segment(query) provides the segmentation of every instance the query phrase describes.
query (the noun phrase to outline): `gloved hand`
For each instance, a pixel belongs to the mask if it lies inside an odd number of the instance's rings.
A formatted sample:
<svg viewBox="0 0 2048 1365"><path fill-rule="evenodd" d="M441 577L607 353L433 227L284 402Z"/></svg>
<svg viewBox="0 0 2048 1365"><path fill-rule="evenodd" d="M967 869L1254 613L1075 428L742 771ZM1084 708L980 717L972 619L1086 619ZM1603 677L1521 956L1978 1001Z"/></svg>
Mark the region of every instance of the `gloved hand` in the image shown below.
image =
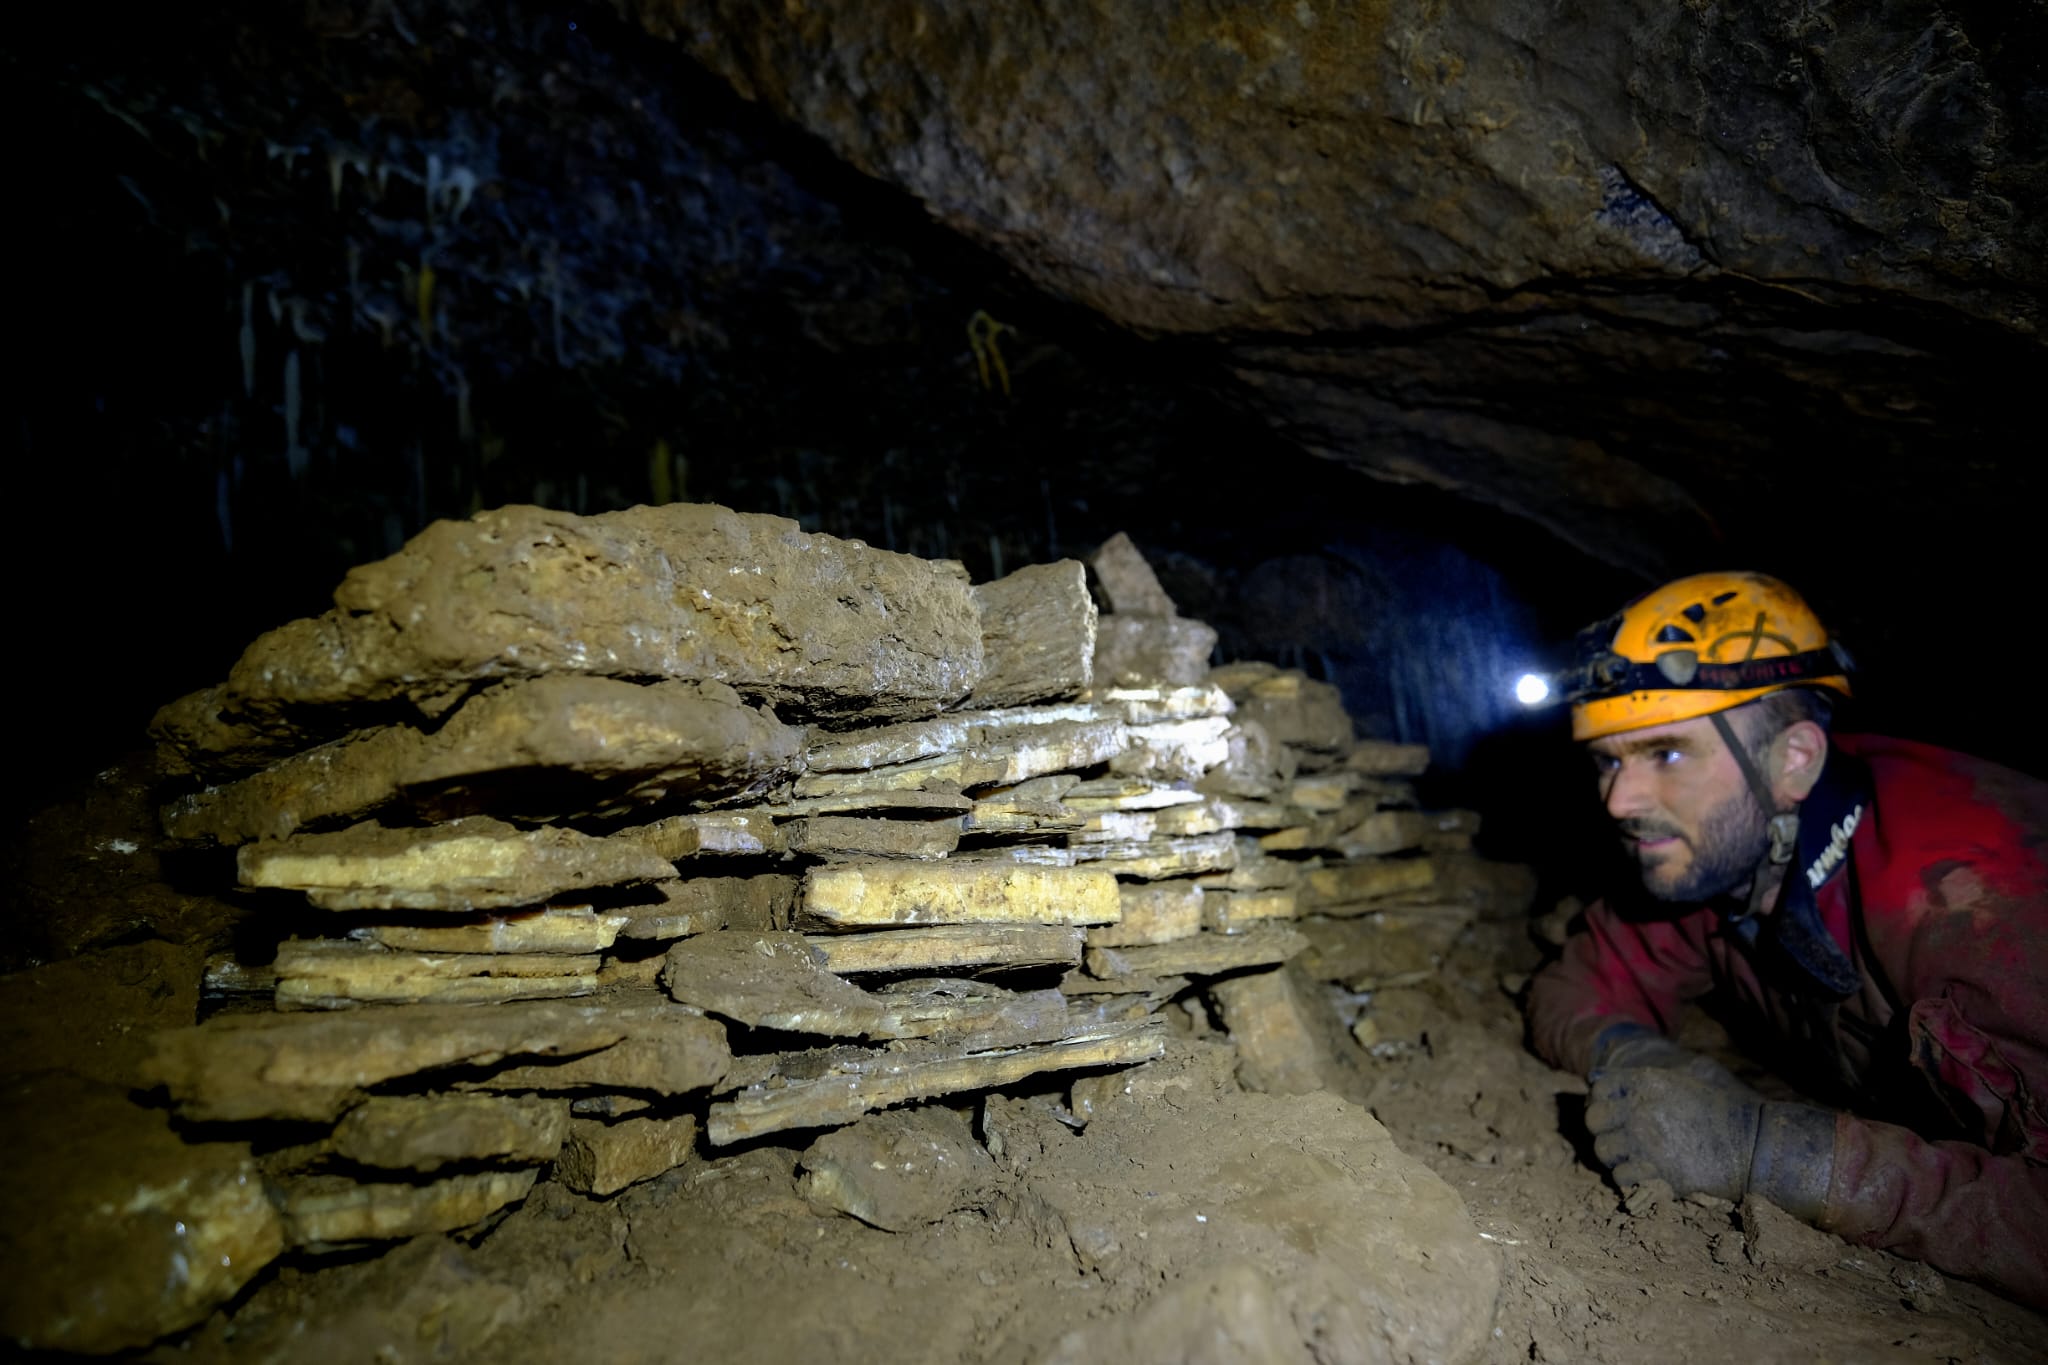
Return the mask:
<svg viewBox="0 0 2048 1365"><path fill-rule="evenodd" d="M1628 1068L1654 1068L1681 1072L1734 1096L1760 1103L1763 1097L1718 1063L1674 1042L1646 1026L1623 1020L1607 1027L1595 1039L1588 1079L1593 1081L1605 1073Z"/></svg>
<svg viewBox="0 0 2048 1365"><path fill-rule="evenodd" d="M1823 1218L1832 1171L1836 1115L1825 1109L1745 1098L1678 1069L1640 1066L1605 1071L1594 1080L1585 1118L1594 1138L1594 1151L1623 1191L1662 1178L1679 1194L1704 1193L1735 1201L1754 1191L1796 1216L1812 1221Z"/></svg>

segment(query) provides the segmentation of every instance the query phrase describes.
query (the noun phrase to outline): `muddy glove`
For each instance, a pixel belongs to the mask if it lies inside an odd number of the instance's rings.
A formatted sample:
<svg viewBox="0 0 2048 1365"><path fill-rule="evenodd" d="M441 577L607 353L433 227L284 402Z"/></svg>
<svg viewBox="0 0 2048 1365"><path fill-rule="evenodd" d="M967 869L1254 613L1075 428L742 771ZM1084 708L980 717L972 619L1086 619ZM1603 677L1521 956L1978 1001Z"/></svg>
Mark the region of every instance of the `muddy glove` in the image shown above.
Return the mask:
<svg viewBox="0 0 2048 1365"><path fill-rule="evenodd" d="M1594 1040L1588 1080L1597 1080L1603 1073L1630 1068L1652 1068L1679 1071L1727 1093L1760 1103L1762 1097L1717 1062L1674 1042L1646 1026L1628 1020L1609 1025Z"/></svg>
<svg viewBox="0 0 2048 1365"><path fill-rule="evenodd" d="M1836 1114L1822 1108L1745 1098L1675 1068L1631 1067L1604 1072L1593 1083L1585 1118L1598 1156L1622 1191L1661 1178L1678 1194L1706 1193L1737 1202L1752 1191L1807 1222L1818 1220L1824 1213L1832 1169Z"/></svg>

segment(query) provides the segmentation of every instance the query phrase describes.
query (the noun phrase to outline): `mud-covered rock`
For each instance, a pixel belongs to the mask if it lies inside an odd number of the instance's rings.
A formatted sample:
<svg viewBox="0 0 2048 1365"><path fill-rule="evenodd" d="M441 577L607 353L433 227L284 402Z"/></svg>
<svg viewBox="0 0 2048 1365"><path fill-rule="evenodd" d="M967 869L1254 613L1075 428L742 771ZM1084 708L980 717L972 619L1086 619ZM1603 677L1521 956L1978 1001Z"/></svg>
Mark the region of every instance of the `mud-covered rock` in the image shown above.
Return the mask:
<svg viewBox="0 0 2048 1365"><path fill-rule="evenodd" d="M741 799L798 768L803 732L783 725L765 708L750 707L725 685L664 680L645 685L600 676L550 675L496 686L467 701L431 733L405 723L373 727L296 754L243 779L180 796L163 809L163 830L174 839L232 845L364 817L401 803L409 813L443 817L475 813L542 819L613 815L656 800Z"/></svg>
<svg viewBox="0 0 2048 1365"><path fill-rule="evenodd" d="M730 1060L722 1027L700 1015L662 1001L621 1004L522 1002L479 1009L462 1006L399 1006L335 1014L223 1014L196 1026L159 1032L138 1072L143 1086L162 1086L185 1116L206 1122L262 1118L335 1120L367 1090L390 1080L457 1067L495 1070L516 1059L559 1058L582 1067L598 1086L615 1078L632 1089L667 1083L683 1090L708 1086L723 1074ZM615 1058L623 1042L632 1044L633 1058ZM543 1090L548 1086L506 1083L500 1088Z"/></svg>
<svg viewBox="0 0 2048 1365"><path fill-rule="evenodd" d="M1139 1314L1180 1285L1255 1264L1267 1279L1264 1290L1210 1304L1211 1321L1251 1341L1269 1341L1283 1321L1316 1359L1353 1361L1472 1360L1489 1336L1500 1279L1499 1264L1449 1185L1399 1148L1367 1111L1327 1094L1289 1097L1211 1092L1180 1097L1167 1124L1146 1104L1110 1103L1098 1108L1082 1136L1062 1139L1045 1127L1039 1142L1006 1144L1032 1190L1058 1213L1082 1262L1113 1291L1140 1293ZM1060 1342L1061 1360L1174 1359L1132 1335L1130 1319L1112 1317L1079 1329ZM1172 1169L1175 1180L1133 1188L1133 1170ZM1285 1352L1252 1358L1299 1359ZM1228 1352L1198 1359L1239 1359Z"/></svg>
<svg viewBox="0 0 2048 1365"><path fill-rule="evenodd" d="M1178 614L1175 604L1163 588L1151 566L1126 533L1118 532L1097 548L1087 561L1112 613L1122 615L1174 616Z"/></svg>
<svg viewBox="0 0 2048 1365"><path fill-rule="evenodd" d="M980 616L960 565L877 550L855 541L805 533L791 520L708 505L674 504L582 516L523 505L490 510L466 522L436 521L393 557L353 569L336 591L333 611L280 626L249 645L221 690L165 709L156 722L157 737L202 771L219 753L292 750L338 724L312 711L402 703L436 717L478 684L564 672L632 679L668 678L727 683L749 698L802 714L892 718L931 714L967 695L983 674Z"/></svg>
<svg viewBox="0 0 2048 1365"><path fill-rule="evenodd" d="M614 1120L576 1118L572 1123L555 1170L556 1176L573 1190L602 1197L664 1173L685 1161L694 1149L701 1124L694 1114L674 1115L633 1115Z"/></svg>
<svg viewBox="0 0 2048 1365"><path fill-rule="evenodd" d="M1202 682L1218 639L1215 629L1199 621L1184 618L1107 614L1098 621L1093 673L1098 686L1138 686L1161 683L1185 686Z"/></svg>
<svg viewBox="0 0 2048 1365"><path fill-rule="evenodd" d="M1012 707L1070 697L1087 688L1092 680L1098 615L1086 586L1082 564L1065 560L1050 564L1034 565L973 589L973 597L980 614L984 660L982 674L966 705L982 708Z"/></svg>
<svg viewBox="0 0 2048 1365"><path fill-rule="evenodd" d="M934 1221L982 1196L995 1179L996 1166L960 1114L940 1106L923 1106L867 1116L818 1140L803 1154L800 1191L809 1201L848 1214L884 1231L903 1231Z"/></svg>
<svg viewBox="0 0 2048 1365"><path fill-rule="evenodd" d="M397 1240L469 1226L527 1195L539 1175L538 1168L469 1172L422 1184L357 1181L350 1177L329 1174L276 1181L273 1196L292 1244L318 1250L360 1242Z"/></svg>
<svg viewBox="0 0 2048 1365"><path fill-rule="evenodd" d="M334 1152L351 1161L386 1170L432 1171L459 1162L479 1161L537 1165L555 1159L570 1125L567 1101L470 1095L373 1097L344 1116L331 1138Z"/></svg>
<svg viewBox="0 0 2048 1365"><path fill-rule="evenodd" d="M1323 1090L1360 1099L1365 1092L1361 1052L1352 1038L1345 1033L1325 990L1296 962L1268 971L1251 973L1212 984L1209 993L1220 1009L1224 1025L1239 1054L1238 1076L1245 1089L1275 1094L1308 1094Z"/></svg>
<svg viewBox="0 0 2048 1365"><path fill-rule="evenodd" d="M244 1144L187 1142L172 1129L165 1113L140 1108L115 1087L57 1072L10 1079L0 1093L0 1107L8 1116L11 1149L0 1184L0 1337L30 1349L98 1353L137 1347L196 1323L233 1295L285 1248L285 1229Z"/></svg>
<svg viewBox="0 0 2048 1365"><path fill-rule="evenodd" d="M388 828L369 822L340 831L304 834L242 846L236 860L244 886L303 891L316 907L334 910L419 910L451 912L538 905L561 893L597 887L675 879L675 867L657 851L628 833L599 838L561 827L523 831L489 817L476 816L425 828Z"/></svg>
<svg viewBox="0 0 2048 1365"><path fill-rule="evenodd" d="M880 1029L884 1011L874 997L824 968L820 956L797 933L784 932L753 933L726 931L687 938L669 951L661 973L662 986L679 1002L754 1027L831 1036L862 1036Z"/></svg>

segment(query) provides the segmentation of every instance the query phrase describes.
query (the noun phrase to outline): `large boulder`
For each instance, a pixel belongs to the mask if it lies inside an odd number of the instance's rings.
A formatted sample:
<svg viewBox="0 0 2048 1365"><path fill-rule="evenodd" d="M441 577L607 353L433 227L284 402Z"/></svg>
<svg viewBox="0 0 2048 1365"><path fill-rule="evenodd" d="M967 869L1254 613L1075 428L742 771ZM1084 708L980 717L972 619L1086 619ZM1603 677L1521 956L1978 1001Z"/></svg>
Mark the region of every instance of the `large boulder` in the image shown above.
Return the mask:
<svg viewBox="0 0 2048 1365"><path fill-rule="evenodd" d="M961 565L873 549L861 542L805 533L791 520L704 504L674 504L583 516L529 506L495 508L466 521L436 521L390 558L353 568L334 594L334 610L273 629L249 645L223 685L164 708L154 727L165 748L195 772L234 762L249 768L346 727L339 716L378 707L439 716L481 684L561 673L641 680L668 678L727 684L743 696L800 714L894 719L932 714L966 696L983 675L981 615Z"/></svg>

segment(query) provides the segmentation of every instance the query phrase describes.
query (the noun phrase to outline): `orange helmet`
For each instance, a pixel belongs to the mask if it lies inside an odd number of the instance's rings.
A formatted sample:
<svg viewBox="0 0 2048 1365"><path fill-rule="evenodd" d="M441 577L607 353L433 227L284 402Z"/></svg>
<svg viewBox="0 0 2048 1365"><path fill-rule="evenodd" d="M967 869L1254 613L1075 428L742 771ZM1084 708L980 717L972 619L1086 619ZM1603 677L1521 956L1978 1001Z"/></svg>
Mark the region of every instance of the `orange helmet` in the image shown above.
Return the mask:
<svg viewBox="0 0 2048 1365"><path fill-rule="evenodd" d="M1579 633L1575 666L1565 675L1563 691L1571 705L1574 739L1582 740L1723 712L1766 694L1800 686L1823 687L1849 697L1850 660L1802 598L1782 582L1760 574L1723 572L1684 577L1638 598L1616 616Z"/></svg>

